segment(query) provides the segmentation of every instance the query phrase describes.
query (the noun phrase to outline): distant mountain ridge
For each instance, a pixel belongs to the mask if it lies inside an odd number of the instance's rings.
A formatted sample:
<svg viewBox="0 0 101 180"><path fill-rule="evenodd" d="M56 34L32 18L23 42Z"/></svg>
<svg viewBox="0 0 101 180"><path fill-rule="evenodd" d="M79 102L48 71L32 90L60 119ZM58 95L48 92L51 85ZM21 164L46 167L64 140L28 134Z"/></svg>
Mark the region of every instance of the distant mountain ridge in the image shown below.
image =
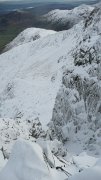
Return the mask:
<svg viewBox="0 0 101 180"><path fill-rule="evenodd" d="M48 4L37 6L36 4L36 8L31 8L31 7L26 9L16 10L9 12L10 13L0 15L0 52L2 52L6 45L11 41L22 31L27 28L34 27L46 29L49 29L57 31L64 30L71 28L76 22L81 20L83 18L82 15L78 17L77 16L77 14L74 14L75 17L72 16L72 19L70 14L69 18L68 16L68 21L64 21L63 15L61 14L60 22L51 21L51 17L50 15L48 19L45 17L52 14L52 12L51 12L47 15L43 18L43 14L46 14L51 10L55 8L65 9L68 8L69 7L68 3L67 5L63 4ZM85 14L88 13L85 9L84 15ZM64 9L64 15L65 17L66 13ZM62 11L63 10L59 11L61 13ZM55 12L55 11L56 10L52 11ZM55 21L55 18L54 19Z"/></svg>
<svg viewBox="0 0 101 180"><path fill-rule="evenodd" d="M38 2L32 3L34 2L29 2L29 1L26 3L22 1L22 3L18 3L14 2L16 3L10 2L12 3L8 2L0 2L0 14L2 13L6 13L7 11L7 13L16 9L25 9L29 7L32 7L37 9L37 7L40 12L40 6L42 9L44 5L44 11L46 8L46 12L43 13L47 13L47 8L49 12L49 10L58 9L58 8L61 9L73 9L73 8L78 6L83 3L86 4L94 4L99 2L99 0L95 0L89 1L90 2L84 0L83 2L81 1L76 1L72 3L71 1L69 2L62 2L64 3L58 2L60 3L56 2Z"/></svg>
<svg viewBox="0 0 101 180"><path fill-rule="evenodd" d="M69 10L60 10L58 9L51 11L47 14L43 16L43 23L44 21L47 22L52 25L60 28L58 29L62 28L60 29L66 29L64 30L72 28L73 26L74 25L81 21L82 20L84 20L90 13L94 8L94 7L86 5L82 5L78 7L73 8L75 9Z"/></svg>

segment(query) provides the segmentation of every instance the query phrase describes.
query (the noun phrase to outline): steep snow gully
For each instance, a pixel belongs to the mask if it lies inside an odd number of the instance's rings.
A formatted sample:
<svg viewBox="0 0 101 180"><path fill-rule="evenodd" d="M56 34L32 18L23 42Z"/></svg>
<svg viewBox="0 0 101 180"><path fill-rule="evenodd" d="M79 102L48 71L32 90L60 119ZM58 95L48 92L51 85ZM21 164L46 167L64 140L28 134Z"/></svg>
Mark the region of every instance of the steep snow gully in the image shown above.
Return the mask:
<svg viewBox="0 0 101 180"><path fill-rule="evenodd" d="M83 12L83 16L71 29L61 32L57 32L34 28L30 28L24 31L5 48L6 52L0 55L0 180L82 180L101 180L101 8L99 3L99 6L93 7L87 6L87 16L85 16ZM68 13L72 16L76 13L78 18L83 8L85 13L85 6L82 6L67 13L62 17L61 21L64 21ZM56 20L59 12L59 19L62 11L55 11ZM54 15L51 11L49 14Z"/></svg>

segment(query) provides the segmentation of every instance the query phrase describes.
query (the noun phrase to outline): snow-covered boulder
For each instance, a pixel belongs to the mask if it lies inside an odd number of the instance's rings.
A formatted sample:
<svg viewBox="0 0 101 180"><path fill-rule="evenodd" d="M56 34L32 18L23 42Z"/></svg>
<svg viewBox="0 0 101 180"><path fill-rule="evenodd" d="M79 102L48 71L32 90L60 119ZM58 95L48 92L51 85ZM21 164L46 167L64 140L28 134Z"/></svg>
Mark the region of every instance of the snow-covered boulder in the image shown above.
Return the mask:
<svg viewBox="0 0 101 180"><path fill-rule="evenodd" d="M62 167L64 167L65 162L60 161L55 157L53 155L48 147L44 144L43 147L38 145L38 144L33 142L33 143L26 141L22 140L18 140L15 144L12 151L10 158L5 166L0 173L0 180L41 180L57 180L66 179L67 176L66 175L63 171ZM60 166L60 170L59 168Z"/></svg>
<svg viewBox="0 0 101 180"><path fill-rule="evenodd" d="M36 179L39 180L44 179L42 180L49 179L49 171L46 164L44 160L43 153L42 149L41 148L38 144L35 143L31 144L21 140L19 141L17 141L14 147L11 155L9 160L7 164L2 171L0 175L0 180L20 180L20 179L25 180L32 180Z"/></svg>

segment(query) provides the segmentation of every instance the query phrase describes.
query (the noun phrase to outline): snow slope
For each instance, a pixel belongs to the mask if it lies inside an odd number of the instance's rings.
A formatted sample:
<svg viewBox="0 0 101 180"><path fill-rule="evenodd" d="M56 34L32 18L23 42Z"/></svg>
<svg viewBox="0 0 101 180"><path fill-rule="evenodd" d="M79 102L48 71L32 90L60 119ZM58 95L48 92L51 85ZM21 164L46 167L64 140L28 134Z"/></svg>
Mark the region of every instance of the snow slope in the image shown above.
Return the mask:
<svg viewBox="0 0 101 180"><path fill-rule="evenodd" d="M92 168L89 168L78 174L73 176L73 177L68 180L89 180L87 179L96 180L100 180L101 178L101 159L99 160L98 161Z"/></svg>
<svg viewBox="0 0 101 180"><path fill-rule="evenodd" d="M42 29L38 28L30 28L26 29L22 32L11 42L5 47L4 51L10 50L12 48L26 43L37 40L38 39L46 36L50 34L54 34L55 32L56 31Z"/></svg>
<svg viewBox="0 0 101 180"><path fill-rule="evenodd" d="M75 40L76 33L75 28L71 31L66 31L45 37L35 41L24 44L14 48L0 56L0 82L1 86L0 91L0 116L4 118L5 117L15 119L36 119L38 116L44 128L50 120L52 116L52 112L54 105L56 95L61 84L62 74L64 70L64 64L72 64L68 58L68 54L71 49L76 46L76 39L78 39L78 35Z"/></svg>

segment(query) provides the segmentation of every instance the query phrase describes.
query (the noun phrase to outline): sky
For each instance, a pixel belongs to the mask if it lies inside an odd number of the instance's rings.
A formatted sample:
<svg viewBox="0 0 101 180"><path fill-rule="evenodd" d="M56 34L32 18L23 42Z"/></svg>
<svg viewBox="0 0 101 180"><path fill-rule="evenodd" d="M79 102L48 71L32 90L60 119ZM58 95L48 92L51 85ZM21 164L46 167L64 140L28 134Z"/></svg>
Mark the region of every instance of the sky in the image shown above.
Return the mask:
<svg viewBox="0 0 101 180"><path fill-rule="evenodd" d="M69 3L78 2L76 3L80 2L84 2L82 3L88 2L86 3L95 2L93 3L97 2L101 2L101 0L0 0L1 3L5 2L14 3L18 2L21 3L32 3L45 2L50 2L54 3L52 2L66 3L66 2Z"/></svg>
<svg viewBox="0 0 101 180"><path fill-rule="evenodd" d="M37 2L37 1L43 2L43 1L47 1L48 2L49 0L0 0L0 2L12 1L12 2L15 2L15 1L24 1L24 2L30 2L31 1L31 2ZM81 1L88 1L88 0L51 0L52 2L56 2L57 1L57 2L75 2L75 1L78 1L79 2L80 1L81 2ZM93 1L93 0L89 0L89 1ZM94 1L95 1L95 0Z"/></svg>

